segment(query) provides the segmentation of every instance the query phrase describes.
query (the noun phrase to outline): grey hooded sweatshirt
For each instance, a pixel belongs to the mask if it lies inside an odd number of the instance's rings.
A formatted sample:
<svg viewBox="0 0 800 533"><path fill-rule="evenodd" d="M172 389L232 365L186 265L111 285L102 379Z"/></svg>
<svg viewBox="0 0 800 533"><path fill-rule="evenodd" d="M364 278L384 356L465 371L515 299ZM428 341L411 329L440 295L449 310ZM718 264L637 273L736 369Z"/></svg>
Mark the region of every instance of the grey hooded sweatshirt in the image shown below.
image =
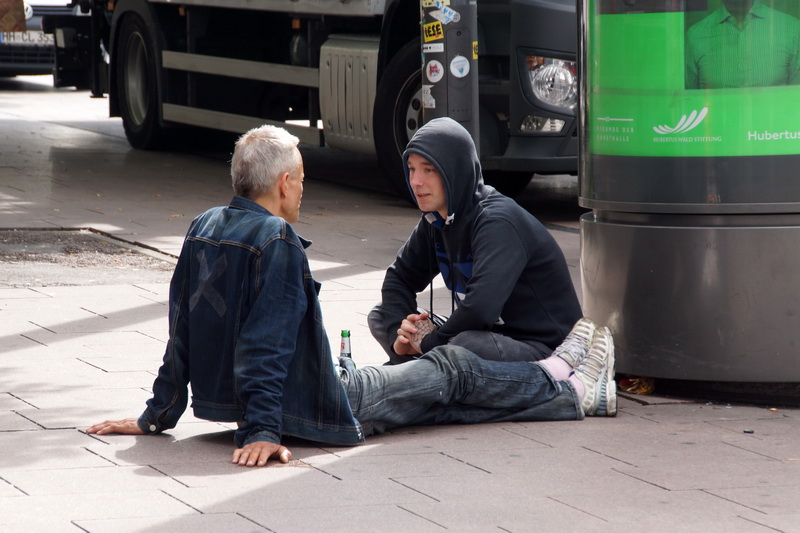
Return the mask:
<svg viewBox="0 0 800 533"><path fill-rule="evenodd" d="M518 340L535 340L553 349L561 342L582 314L563 253L551 235L538 220L512 200L483 183L480 164L472 138L463 126L449 118L438 118L430 121L418 130L409 143L403 157L405 164L412 153L419 155L434 165L443 179L447 197L448 217L446 221L436 212L425 213L387 271L382 288L382 301L387 335L392 339L403 319L417 310L416 297L440 272L453 298L453 309L431 310L444 315L453 311L444 324L425 337L421 346L424 353L464 331L475 330L493 331ZM410 179L406 168L406 183Z"/></svg>

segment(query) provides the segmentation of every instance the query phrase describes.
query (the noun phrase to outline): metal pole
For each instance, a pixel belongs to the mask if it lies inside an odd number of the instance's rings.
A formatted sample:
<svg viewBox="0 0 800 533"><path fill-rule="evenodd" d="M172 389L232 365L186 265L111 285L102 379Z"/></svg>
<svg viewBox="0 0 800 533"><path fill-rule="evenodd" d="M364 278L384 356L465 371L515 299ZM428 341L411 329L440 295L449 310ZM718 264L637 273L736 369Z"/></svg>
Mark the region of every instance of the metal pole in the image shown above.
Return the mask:
<svg viewBox="0 0 800 533"><path fill-rule="evenodd" d="M448 116L462 124L471 133L478 151L480 138L478 96L478 77L477 4L475 0L421 0L421 30L423 123L438 117Z"/></svg>

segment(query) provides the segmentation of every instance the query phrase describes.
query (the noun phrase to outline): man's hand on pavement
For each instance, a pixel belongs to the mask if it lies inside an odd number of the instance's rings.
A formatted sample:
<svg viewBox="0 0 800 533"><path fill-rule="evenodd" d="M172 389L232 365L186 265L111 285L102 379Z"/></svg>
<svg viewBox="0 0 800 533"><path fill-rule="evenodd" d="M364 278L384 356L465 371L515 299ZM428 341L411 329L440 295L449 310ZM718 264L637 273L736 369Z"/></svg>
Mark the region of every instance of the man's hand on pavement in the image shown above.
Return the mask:
<svg viewBox="0 0 800 533"><path fill-rule="evenodd" d="M287 463L291 459L292 455L289 449L281 445L263 441L246 444L243 448L236 449L233 453L232 459L232 463L242 466L265 466L270 458L275 457L282 463Z"/></svg>
<svg viewBox="0 0 800 533"><path fill-rule="evenodd" d="M290 450L283 446L268 442L255 442L238 449L233 452L232 463L244 466L265 466L270 458L274 457L283 463L287 463L292 457ZM106 421L94 425L87 429L87 434L107 435L115 433L119 434L144 435L135 418L114 421Z"/></svg>
<svg viewBox="0 0 800 533"><path fill-rule="evenodd" d="M138 425L136 418L129 418L127 419L112 421L106 421L94 425L87 429L87 434L92 434L103 435L115 433L122 434L141 435L145 434Z"/></svg>

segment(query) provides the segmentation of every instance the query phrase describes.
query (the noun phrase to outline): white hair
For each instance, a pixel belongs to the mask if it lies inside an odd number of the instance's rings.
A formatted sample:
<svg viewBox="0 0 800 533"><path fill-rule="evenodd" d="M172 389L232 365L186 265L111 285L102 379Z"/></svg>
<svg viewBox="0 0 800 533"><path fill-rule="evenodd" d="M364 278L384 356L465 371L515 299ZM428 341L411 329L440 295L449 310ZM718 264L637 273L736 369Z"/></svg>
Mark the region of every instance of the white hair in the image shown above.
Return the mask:
<svg viewBox="0 0 800 533"><path fill-rule="evenodd" d="M250 130L242 135L236 143L231 163L231 175L233 188L236 195L252 199L267 193L274 187L279 176L287 172L294 175L300 166L301 160L297 147L299 139L282 128L269 125L265 125Z"/></svg>

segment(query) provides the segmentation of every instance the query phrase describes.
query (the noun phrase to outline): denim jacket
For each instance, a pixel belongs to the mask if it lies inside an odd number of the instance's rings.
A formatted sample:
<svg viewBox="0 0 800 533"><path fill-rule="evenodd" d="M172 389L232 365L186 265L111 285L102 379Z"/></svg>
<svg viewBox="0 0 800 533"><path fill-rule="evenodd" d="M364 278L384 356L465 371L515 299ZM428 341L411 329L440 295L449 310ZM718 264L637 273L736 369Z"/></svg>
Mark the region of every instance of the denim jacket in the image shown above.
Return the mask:
<svg viewBox="0 0 800 533"><path fill-rule="evenodd" d="M257 441L279 442L282 434L327 443L349 445L364 442L362 430L351 409L342 385L335 372L328 339L322 321L318 295L320 285L311 275L305 250L311 243L300 238L286 221L248 199L236 196L228 207L215 207L198 216L190 225L169 289L169 339L163 361L153 386L153 394L137 424L146 433L158 433L174 427L188 404L187 384L191 383L194 416L205 420L240 423L234 437L237 447Z"/></svg>

